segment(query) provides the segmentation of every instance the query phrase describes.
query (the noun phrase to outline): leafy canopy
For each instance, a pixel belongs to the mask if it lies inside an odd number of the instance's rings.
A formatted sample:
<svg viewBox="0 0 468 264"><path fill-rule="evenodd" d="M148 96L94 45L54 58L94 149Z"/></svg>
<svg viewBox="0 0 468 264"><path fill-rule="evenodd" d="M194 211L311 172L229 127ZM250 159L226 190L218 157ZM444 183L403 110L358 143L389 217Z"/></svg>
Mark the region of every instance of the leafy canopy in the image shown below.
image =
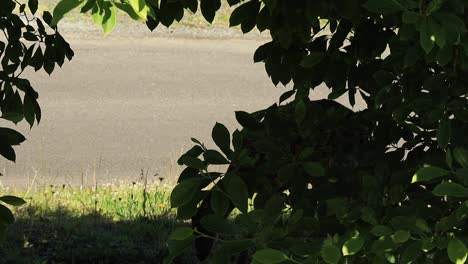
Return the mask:
<svg viewBox="0 0 468 264"><path fill-rule="evenodd" d="M169 243L170 253L165 261L170 262L194 243L199 257L213 263L351 263L464 263L467 257L468 173L468 102L467 97L468 45L466 0L310 0L298 1L276 0L228 0L228 4L237 6L230 19L231 26L239 26L245 34L255 29L269 32L271 40L258 48L254 54L254 62L264 62L266 71L275 85L292 83L293 90L283 93L278 104L255 113L237 112L236 117L243 129L230 134L218 123L211 134L220 151L207 148L199 142L178 161L188 167L181 175L172 195L172 201L180 219L192 219L193 231L177 230ZM221 0L162 0L158 1L128 0L120 1L96 0L68 1L62 0L54 12L53 26L71 9L81 6L81 12L90 14L107 34L114 26L115 8L125 11L132 18L145 21L151 30L161 24L167 26L182 19L186 11L197 12L199 8L207 21L212 22L221 5ZM365 101L366 109L356 114L331 101L309 102L309 94L322 83L330 89L329 100L345 96L353 106L359 96ZM210 165L229 164L229 170L222 172L212 172ZM286 105L281 103L292 97L294 102Z"/></svg>
<svg viewBox="0 0 468 264"><path fill-rule="evenodd" d="M50 13L44 12L42 20L36 15L38 4L38 0L29 0L26 5L15 0L0 0L0 30L5 38L0 38L0 117L5 121L16 124L24 120L32 127L35 123L39 123L41 119L41 111L38 101L38 94L27 79L21 77L22 73L28 68L38 71L42 69L51 74L56 65L61 66L66 59L70 60L73 56L73 52L68 44L57 31L55 27L49 27L52 17ZM16 161L16 155L12 146L19 145L26 140L22 134L10 128L0 127L0 155L9 160ZM7 225L13 223L14 217L9 208L4 205L19 206L26 202L22 199L11 196L1 196L0 201L0 236L1 238Z"/></svg>

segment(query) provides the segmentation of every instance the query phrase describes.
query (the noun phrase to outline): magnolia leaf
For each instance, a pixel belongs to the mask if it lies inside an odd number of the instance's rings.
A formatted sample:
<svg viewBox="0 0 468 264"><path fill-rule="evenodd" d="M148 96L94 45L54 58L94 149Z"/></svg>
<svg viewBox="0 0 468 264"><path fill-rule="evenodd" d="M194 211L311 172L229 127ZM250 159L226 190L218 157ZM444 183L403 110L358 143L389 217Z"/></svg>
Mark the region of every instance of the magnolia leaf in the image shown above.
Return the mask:
<svg viewBox="0 0 468 264"><path fill-rule="evenodd" d="M426 18L421 22L420 29L420 44L426 54L430 54L428 53L433 49L435 41L435 37L430 30L429 22L428 18Z"/></svg>
<svg viewBox="0 0 468 264"><path fill-rule="evenodd" d="M342 256L340 249L337 246L333 245L324 245L322 248L321 252L321 256L325 263L332 264L338 264Z"/></svg>
<svg viewBox="0 0 468 264"><path fill-rule="evenodd" d="M53 27L57 25L60 20L67 14L82 4L82 0L60 0L62 1L58 2L53 11L53 17L51 22L51 26Z"/></svg>
<svg viewBox="0 0 468 264"><path fill-rule="evenodd" d="M410 235L408 231L404 230L397 230L393 236L393 239L395 243L405 243L410 237Z"/></svg>
<svg viewBox="0 0 468 264"><path fill-rule="evenodd" d="M370 11L377 14L391 14L396 13L402 11L408 11L408 10L417 6L418 5L413 2L415 1L407 0L368 0L364 5L365 8Z"/></svg>
<svg viewBox="0 0 468 264"><path fill-rule="evenodd" d="M15 196L11 196L7 195L8 196L4 196L0 197L0 201L1 201L7 204L14 206L20 206L26 203L26 201L21 198Z"/></svg>
<svg viewBox="0 0 468 264"><path fill-rule="evenodd" d="M193 229L188 227L181 227L174 230L169 237L169 239L174 240L184 240L192 236L193 234Z"/></svg>
<svg viewBox="0 0 468 264"><path fill-rule="evenodd" d="M405 248L401 256L401 260L400 258L401 263L414 263L414 262L423 252L421 249L421 243L420 241L417 241L413 242L406 247Z"/></svg>
<svg viewBox="0 0 468 264"><path fill-rule="evenodd" d="M253 256L253 260L257 261L258 263L265 264L275 264L280 263L288 259L288 257L282 252L274 249L268 248L267 249L263 249L256 252Z"/></svg>
<svg viewBox="0 0 468 264"><path fill-rule="evenodd" d="M188 179L179 183L173 190L171 194L170 200L171 202L171 207L174 208L179 207L185 204L189 203L196 194L196 193L200 191L200 186L202 179L200 178L195 178L191 179Z"/></svg>
<svg viewBox="0 0 468 264"><path fill-rule="evenodd" d="M217 123L216 123L212 131L212 136L213 140L218 147L227 155L230 154L230 135L229 131L223 124Z"/></svg>
<svg viewBox="0 0 468 264"><path fill-rule="evenodd" d="M342 248L342 252L343 256L354 255L359 252L362 248L364 244L364 240L362 237L358 236L359 237L354 237L348 240L343 244Z"/></svg>
<svg viewBox="0 0 468 264"><path fill-rule="evenodd" d="M216 165L220 165L229 164L229 162L222 154L215 150L208 150L203 153L203 156L205 160L208 164Z"/></svg>
<svg viewBox="0 0 468 264"><path fill-rule="evenodd" d="M300 100L300 101L296 103L295 108L295 118L297 123L299 124L303 122L306 116L307 110L305 103L303 100Z"/></svg>
<svg viewBox="0 0 468 264"><path fill-rule="evenodd" d="M128 3L133 10L135 14L137 14L141 19L146 21L148 13L148 8L146 5L146 4L145 0L127 0Z"/></svg>
<svg viewBox="0 0 468 264"><path fill-rule="evenodd" d="M210 23L212 23L216 14L216 12L221 6L221 1L219 0L200 0L200 7L203 17Z"/></svg>
<svg viewBox="0 0 468 264"><path fill-rule="evenodd" d="M439 125L437 132L437 141L439 145L440 148L445 149L446 149L450 140L451 134L451 128L450 121L447 116L445 116L440 120Z"/></svg>
<svg viewBox="0 0 468 264"><path fill-rule="evenodd" d="M185 155L180 158L180 162L185 165L191 168L197 169L201 170L206 168L206 164L201 160L195 157Z"/></svg>
<svg viewBox="0 0 468 264"><path fill-rule="evenodd" d="M439 178L447 175L451 172L449 171L441 168L435 167L424 167L420 169L414 175L412 179L412 183L430 181L436 178Z"/></svg>
<svg viewBox="0 0 468 264"><path fill-rule="evenodd" d="M117 8L123 11L128 15L134 20L142 20L142 19L134 10L130 5L130 4L124 2L122 3L118 2L114 2Z"/></svg>
<svg viewBox="0 0 468 264"><path fill-rule="evenodd" d="M30 10L33 15L35 14L38 8L38 0L28 0L28 6Z"/></svg>
<svg viewBox="0 0 468 264"><path fill-rule="evenodd" d="M376 236L380 237L385 236L387 236L393 234L393 230L389 227L384 225L377 225L373 227L370 232Z"/></svg>
<svg viewBox="0 0 468 264"><path fill-rule="evenodd" d="M458 164L465 168L468 168L468 150L464 148L458 147L456 147L453 151L453 157Z"/></svg>
<svg viewBox="0 0 468 264"><path fill-rule="evenodd" d="M226 214L229 208L230 202L227 196L220 191L214 189L211 193L211 206L213 210L216 214L222 215Z"/></svg>
<svg viewBox="0 0 468 264"><path fill-rule="evenodd" d="M104 6L103 8L104 14L102 20L102 27L103 33L107 35L113 31L116 25L116 7L112 4L109 2L105 2L106 4L105 8Z"/></svg>
<svg viewBox="0 0 468 264"><path fill-rule="evenodd" d="M201 225L207 230L214 233L221 234L231 234L235 233L235 226L230 222L223 216L216 214L212 214L210 215L204 216L201 220Z"/></svg>
<svg viewBox="0 0 468 264"><path fill-rule="evenodd" d="M248 207L248 194L247 187L244 182L239 176L235 175L232 176L228 182L226 188L226 190L232 202L241 212L246 213L247 213Z"/></svg>
<svg viewBox="0 0 468 264"><path fill-rule="evenodd" d="M189 250L192 246L193 240L194 238L195 237L191 236L187 239L183 240L169 240L167 244L168 244L169 254L164 258L163 263L164 264L170 264L172 263L174 258Z"/></svg>
<svg viewBox="0 0 468 264"><path fill-rule="evenodd" d="M3 222L3 224L13 224L14 222L14 217L10 209L5 206L1 204L0 205L0 226Z"/></svg>
<svg viewBox="0 0 468 264"><path fill-rule="evenodd" d="M320 163L316 162L304 162L303 165L303 167L305 171L309 176L316 177L323 177L325 174L325 170L323 166Z"/></svg>
<svg viewBox="0 0 468 264"><path fill-rule="evenodd" d="M442 183L441 183L435 187L432 193L437 196L445 196L458 197L463 198L468 197L468 189L461 185L457 183L448 182L444 182Z"/></svg>
<svg viewBox="0 0 468 264"><path fill-rule="evenodd" d="M303 58L301 62L300 63L301 66L307 68L311 68L318 64L324 59L325 55L324 53L318 52L311 52L310 54Z"/></svg>
<svg viewBox="0 0 468 264"><path fill-rule="evenodd" d="M452 238L449 242L447 249L447 251L449 258L453 263L458 264L463 264L466 262L468 255L468 250L466 246L465 246L463 242L456 238Z"/></svg>

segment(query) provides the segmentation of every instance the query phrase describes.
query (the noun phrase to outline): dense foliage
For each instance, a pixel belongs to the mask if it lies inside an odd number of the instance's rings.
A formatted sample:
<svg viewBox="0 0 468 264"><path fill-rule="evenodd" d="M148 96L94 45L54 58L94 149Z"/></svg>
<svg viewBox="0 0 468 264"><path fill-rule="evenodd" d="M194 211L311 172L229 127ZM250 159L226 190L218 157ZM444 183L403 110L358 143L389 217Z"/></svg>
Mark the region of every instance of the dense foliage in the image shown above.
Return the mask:
<svg viewBox="0 0 468 264"><path fill-rule="evenodd" d="M320 0L289 1L285 0L228 0L229 5L238 5L230 19L231 26L239 26L246 33L256 28L270 33L272 40L257 49L253 60L265 63L265 69L275 85L293 83L293 90L285 93L280 99L280 104L252 114L239 111L236 116L243 129L230 134L224 126L217 124L213 130L213 139L220 151L209 149L195 139L196 145L178 161L187 166L172 194L171 199L180 219L192 219L194 228L176 229L168 243L172 254L166 258L168 262L195 243L198 255L209 263L247 262L268 263L464 263L467 257L468 175L468 123L467 77L468 65L467 2L462 0ZM128 0L124 1L98 0L62 0L54 11L53 26L66 13L79 6L84 13L90 12L106 33L114 27L117 7L134 18L144 20L152 30L160 23L167 26L183 18L185 8L195 13L199 6L197 0ZM362 112L353 113L332 102L309 102L309 94L323 82L330 90L329 100L348 95L350 104L354 106L357 96L363 97L367 107ZM221 0L200 0L202 15L211 22L221 5ZM212 172L210 165L229 164L227 172ZM286 106L281 103L294 95L294 101Z"/></svg>
<svg viewBox="0 0 468 264"><path fill-rule="evenodd" d="M24 120L32 126L41 119L41 111L38 102L38 94L27 79L21 78L21 74L29 67L37 71L43 68L47 73L51 74L56 64L61 66L67 57L70 61L73 56L73 52L68 44L57 31L50 28L46 29L46 25L35 14L38 8L38 0L30 0L27 5L14 0L0 0L0 30L4 34L0 39L0 104L1 118L16 124ZM0 155L9 160L15 161L16 157L13 147L25 141L25 137L15 130L0 126ZM13 222L14 218L9 208L0 203L0 234L4 231L6 225ZM13 206L18 206L24 203L22 199L11 196L1 196L0 201ZM50 23L52 18L51 14L45 12L43 18L45 22Z"/></svg>

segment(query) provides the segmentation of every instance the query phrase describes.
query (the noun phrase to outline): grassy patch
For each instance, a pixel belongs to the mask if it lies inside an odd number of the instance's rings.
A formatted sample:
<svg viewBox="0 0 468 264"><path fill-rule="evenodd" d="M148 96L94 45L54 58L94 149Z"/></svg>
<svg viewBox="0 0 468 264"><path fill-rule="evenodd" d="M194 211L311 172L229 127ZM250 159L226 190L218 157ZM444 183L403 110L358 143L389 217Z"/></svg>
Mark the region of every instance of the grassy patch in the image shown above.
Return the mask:
<svg viewBox="0 0 468 264"><path fill-rule="evenodd" d="M16 222L8 229L5 240L0 246L0 263L161 263L164 256L167 252L165 244L168 236L172 229L185 223L178 223L174 218L174 213L169 207L169 188L159 183L145 185L136 183L124 184L120 183L101 186L90 189L71 188L64 186L54 186L32 191L7 192L24 198L29 202L15 211ZM195 263L194 257L185 254L176 263Z"/></svg>

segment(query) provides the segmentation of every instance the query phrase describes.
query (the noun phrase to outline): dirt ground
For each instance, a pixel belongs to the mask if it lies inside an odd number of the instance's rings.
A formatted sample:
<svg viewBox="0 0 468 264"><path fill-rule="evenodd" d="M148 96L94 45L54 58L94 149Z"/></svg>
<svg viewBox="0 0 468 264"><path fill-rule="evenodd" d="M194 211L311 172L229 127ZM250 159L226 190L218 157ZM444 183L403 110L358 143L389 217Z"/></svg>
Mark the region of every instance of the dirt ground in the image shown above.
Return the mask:
<svg viewBox="0 0 468 264"><path fill-rule="evenodd" d="M68 39L75 51L75 59L53 73L51 77L43 73L26 73L39 93L44 118L40 125L31 130L24 124L19 127L28 140L17 148L17 164L0 159L0 172L4 175L0 180L3 185L13 187L49 184L90 184L101 183L114 179L137 180L142 169L150 176L157 175L175 178L179 169L175 165L175 161L182 151L190 147L190 138L194 137L206 142L210 142L211 129L215 122L222 122L231 129L236 127L234 111L239 110L252 111L264 108L274 103L282 92L287 90L283 87L275 87L268 78L262 64L254 64L252 57L256 47L265 42L263 38L251 39L176 37L167 38L167 34L145 35L126 37L113 36L104 38L97 34L91 39L78 35L69 35ZM315 97L323 97L325 93L318 92Z"/></svg>

